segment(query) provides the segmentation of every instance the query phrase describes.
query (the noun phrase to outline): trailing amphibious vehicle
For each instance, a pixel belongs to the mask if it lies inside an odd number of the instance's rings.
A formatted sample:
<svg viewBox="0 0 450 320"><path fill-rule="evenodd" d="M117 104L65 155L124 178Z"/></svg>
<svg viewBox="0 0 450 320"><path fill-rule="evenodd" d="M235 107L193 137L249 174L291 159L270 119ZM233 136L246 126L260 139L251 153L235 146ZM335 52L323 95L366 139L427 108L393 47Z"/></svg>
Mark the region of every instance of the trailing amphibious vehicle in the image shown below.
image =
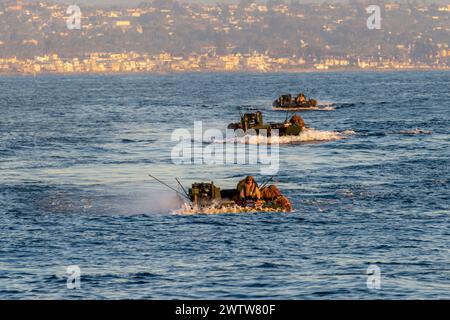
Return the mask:
<svg viewBox="0 0 450 320"><path fill-rule="evenodd" d="M294 98L291 94L287 94L281 95L278 99L273 102L273 109L276 110L312 110L317 109L318 104L316 100L307 98L302 92Z"/></svg>
<svg viewBox="0 0 450 320"><path fill-rule="evenodd" d="M274 185L261 187L263 196L258 199L254 198L244 198L240 196L240 191L237 189L221 189L214 184L214 182L194 183L189 190L188 194L192 207L201 209L205 208L214 209L229 209L235 211L237 210L241 212L251 211L268 212L289 212L293 209L290 203Z"/></svg>
<svg viewBox="0 0 450 320"><path fill-rule="evenodd" d="M149 176L168 188L175 192L184 203L180 210L186 209L190 213L216 212L220 213L243 212L292 212L292 207L291 203L287 198L283 196L278 188L274 184L270 184L274 177L269 178L260 186L255 182L251 176L247 176L245 179L240 181L235 189L222 189L218 187L212 182L206 182L194 183L187 191L176 177L177 182L182 189L177 189L171 186L167 183L150 174Z"/></svg>
<svg viewBox="0 0 450 320"><path fill-rule="evenodd" d="M259 111L253 113L247 113L243 115L241 113L241 121L238 123L232 123L228 125L228 129L236 130L241 129L246 133L250 130L254 130L258 135L261 130L266 130L268 136L271 136L271 132L275 129L278 130L278 136L298 136L306 127L304 120L299 116L294 114L288 121L288 116L283 123L264 123L263 114Z"/></svg>

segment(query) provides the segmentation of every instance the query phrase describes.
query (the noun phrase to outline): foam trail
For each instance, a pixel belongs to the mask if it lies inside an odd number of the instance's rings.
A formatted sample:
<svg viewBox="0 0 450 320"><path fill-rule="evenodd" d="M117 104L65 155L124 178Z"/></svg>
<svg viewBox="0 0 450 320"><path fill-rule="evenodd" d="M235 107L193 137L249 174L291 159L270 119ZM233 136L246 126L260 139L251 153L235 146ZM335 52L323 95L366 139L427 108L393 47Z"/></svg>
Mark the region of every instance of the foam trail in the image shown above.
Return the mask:
<svg viewBox="0 0 450 320"><path fill-rule="evenodd" d="M351 135L355 134L355 132L351 130L347 130L342 132L332 131L322 131L310 128L301 131L303 132L298 136L281 136L275 137L253 136L236 137L232 139L217 141L215 141L216 143L235 142L243 144L265 144L269 143L288 144L304 142L329 141L334 141L344 139Z"/></svg>
<svg viewBox="0 0 450 320"><path fill-rule="evenodd" d="M328 107L330 106L334 106L335 104L334 102L326 101L319 101L318 104L320 106Z"/></svg>
<svg viewBox="0 0 450 320"><path fill-rule="evenodd" d="M225 214L231 214L250 213L277 212L281 212L280 210L268 208L261 209L251 208L245 208L237 205L224 207L219 205L212 205L200 208L194 208L185 202L181 207L177 209L172 211L173 214L178 215L197 215L202 214L202 215Z"/></svg>

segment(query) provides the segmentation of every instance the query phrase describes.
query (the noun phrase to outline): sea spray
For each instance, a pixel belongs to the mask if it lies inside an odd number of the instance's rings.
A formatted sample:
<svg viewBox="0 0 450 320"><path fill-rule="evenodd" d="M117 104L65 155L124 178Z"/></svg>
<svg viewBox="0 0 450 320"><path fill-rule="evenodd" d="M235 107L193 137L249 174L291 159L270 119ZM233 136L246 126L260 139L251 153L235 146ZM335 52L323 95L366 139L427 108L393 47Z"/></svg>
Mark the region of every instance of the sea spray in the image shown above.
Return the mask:
<svg viewBox="0 0 450 320"><path fill-rule="evenodd" d="M244 207L237 205L232 205L222 206L215 204L213 204L199 208L200 207L194 207L187 203L185 203L181 206L182 207L172 211L172 214L177 215L204 215L227 214L255 213L279 212L283 212L279 209L267 208L250 208Z"/></svg>
<svg viewBox="0 0 450 320"><path fill-rule="evenodd" d="M355 134L355 132L351 130L347 130L342 132L334 131L324 131L308 128L302 131L300 135L296 136L278 136L274 137L256 136L233 137L229 142L225 140L215 141L215 143L226 143L235 142L241 144L273 144L271 143L282 144L307 143L308 142L321 142L341 140Z"/></svg>
<svg viewBox="0 0 450 320"><path fill-rule="evenodd" d="M158 190L152 192L144 193L140 193L136 198L132 200L128 203L123 204L126 208L125 212L133 214L165 214L170 213L179 208L183 205L183 201L180 196L173 192L169 191L164 191Z"/></svg>

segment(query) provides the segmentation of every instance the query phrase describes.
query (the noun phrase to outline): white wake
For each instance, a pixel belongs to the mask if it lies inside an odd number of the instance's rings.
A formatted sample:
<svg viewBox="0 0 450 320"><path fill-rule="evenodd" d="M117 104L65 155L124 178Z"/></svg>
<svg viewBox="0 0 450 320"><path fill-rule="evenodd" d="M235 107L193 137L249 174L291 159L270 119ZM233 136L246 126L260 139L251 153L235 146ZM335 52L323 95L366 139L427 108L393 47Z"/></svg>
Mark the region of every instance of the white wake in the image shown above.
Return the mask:
<svg viewBox="0 0 450 320"><path fill-rule="evenodd" d="M283 212L279 209L265 208L249 208L243 207L236 205L232 206L226 205L228 206L212 205L200 208L196 207L192 207L190 204L184 203L181 208L176 210L172 211L173 214L178 215L196 215L200 214L204 215L223 214L231 214L250 213L254 213Z"/></svg>
<svg viewBox="0 0 450 320"><path fill-rule="evenodd" d="M252 144L270 144L274 143L281 144L290 144L297 143L314 142L333 141L345 139L350 136L355 134L355 132L351 130L347 130L342 132L334 131L323 131L310 128L306 128L297 136L275 136L271 137L247 135L242 137L235 137L231 139L223 140L216 140L215 143L229 143Z"/></svg>

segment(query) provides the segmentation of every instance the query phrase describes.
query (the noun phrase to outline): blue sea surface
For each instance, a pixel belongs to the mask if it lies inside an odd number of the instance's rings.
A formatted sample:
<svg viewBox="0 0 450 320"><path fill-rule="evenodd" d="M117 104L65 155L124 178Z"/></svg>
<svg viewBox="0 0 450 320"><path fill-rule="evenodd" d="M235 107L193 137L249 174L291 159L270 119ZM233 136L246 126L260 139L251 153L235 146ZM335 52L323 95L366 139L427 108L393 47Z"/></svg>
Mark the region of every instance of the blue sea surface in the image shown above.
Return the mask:
<svg viewBox="0 0 450 320"><path fill-rule="evenodd" d="M450 162L450 72L401 72L347 73L256 74L216 74L0 77L0 299L450 299ZM175 165L171 160L173 130L183 128L193 131L194 121L203 121L204 128L225 129L228 123L239 121L239 110L261 110L268 121L283 121L287 114L271 109L272 102L280 93L301 91L322 102L332 103L335 110L302 112L302 116L310 127L320 131L355 132L340 140L308 142L280 145L279 172L275 179L279 187L293 202L294 213L256 213L197 215L174 214L177 203L173 192L149 178L149 172L174 186L176 176L187 186L196 181L212 181L224 188L234 187L243 176L251 173L259 182L264 180L258 165ZM68 290L66 268L73 265L81 268L81 289ZM377 265L381 273L381 289L367 287L369 265Z"/></svg>

